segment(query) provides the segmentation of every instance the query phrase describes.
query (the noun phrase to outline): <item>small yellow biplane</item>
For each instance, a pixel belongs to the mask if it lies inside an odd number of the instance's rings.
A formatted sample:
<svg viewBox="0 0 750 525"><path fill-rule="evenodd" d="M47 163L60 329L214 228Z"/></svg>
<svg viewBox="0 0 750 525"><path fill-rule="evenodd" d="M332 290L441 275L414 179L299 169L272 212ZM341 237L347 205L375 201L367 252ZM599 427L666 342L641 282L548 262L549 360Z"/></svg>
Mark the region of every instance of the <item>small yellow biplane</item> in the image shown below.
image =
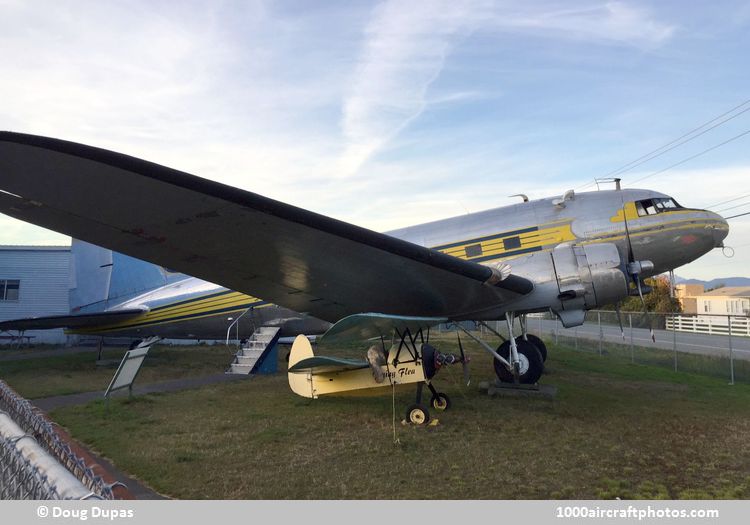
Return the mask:
<svg viewBox="0 0 750 525"><path fill-rule="evenodd" d="M449 321L443 318L396 317L376 314L360 314L347 317L335 324L318 342L318 348L333 347L359 340L368 340L372 342L364 358L360 360L319 355L315 355L309 339L303 335L298 336L293 343L288 365L288 380L292 391L301 396L314 399L324 395L366 390L390 386L416 384L416 401L406 409L406 421L420 425L430 422L429 407L422 402L423 387L427 386L432 395L428 406L441 412L450 408L450 399L445 393L437 391L431 381L443 366L458 364L464 365L464 376L468 383L468 359L459 338L460 355L440 352L428 342L430 327Z"/></svg>

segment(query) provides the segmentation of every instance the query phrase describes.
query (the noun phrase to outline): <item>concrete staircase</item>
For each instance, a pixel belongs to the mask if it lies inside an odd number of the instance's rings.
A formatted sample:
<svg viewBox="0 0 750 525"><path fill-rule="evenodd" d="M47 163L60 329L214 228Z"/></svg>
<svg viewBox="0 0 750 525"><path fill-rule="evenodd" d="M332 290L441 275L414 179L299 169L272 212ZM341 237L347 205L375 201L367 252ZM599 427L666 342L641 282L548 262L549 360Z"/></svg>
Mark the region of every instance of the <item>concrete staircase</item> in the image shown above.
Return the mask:
<svg viewBox="0 0 750 525"><path fill-rule="evenodd" d="M247 375L254 372L258 372L266 356L275 356L276 352L271 352L275 347L278 341L280 328L274 327L260 327L254 331L250 339L245 342L235 356L234 359L226 373L231 374L236 374ZM275 366L271 367L275 370Z"/></svg>

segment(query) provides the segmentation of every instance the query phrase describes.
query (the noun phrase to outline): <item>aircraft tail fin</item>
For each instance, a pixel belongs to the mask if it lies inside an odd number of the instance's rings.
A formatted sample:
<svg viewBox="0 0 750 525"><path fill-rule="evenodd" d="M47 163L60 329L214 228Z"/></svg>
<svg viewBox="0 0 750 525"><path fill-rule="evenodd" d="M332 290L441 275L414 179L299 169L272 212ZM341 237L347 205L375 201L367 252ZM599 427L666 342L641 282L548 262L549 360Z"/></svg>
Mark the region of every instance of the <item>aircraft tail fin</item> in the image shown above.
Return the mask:
<svg viewBox="0 0 750 525"><path fill-rule="evenodd" d="M312 346L308 338L304 335L298 335L294 341L289 355L288 368L291 368L302 360L314 357ZM302 397L313 398L312 384L307 374L288 372L288 379L291 390Z"/></svg>
<svg viewBox="0 0 750 525"><path fill-rule="evenodd" d="M102 311L110 307L113 302L120 301L144 292L183 278L183 274L174 273L159 266L78 240L73 239L71 249L72 257L69 293L72 312L85 311Z"/></svg>

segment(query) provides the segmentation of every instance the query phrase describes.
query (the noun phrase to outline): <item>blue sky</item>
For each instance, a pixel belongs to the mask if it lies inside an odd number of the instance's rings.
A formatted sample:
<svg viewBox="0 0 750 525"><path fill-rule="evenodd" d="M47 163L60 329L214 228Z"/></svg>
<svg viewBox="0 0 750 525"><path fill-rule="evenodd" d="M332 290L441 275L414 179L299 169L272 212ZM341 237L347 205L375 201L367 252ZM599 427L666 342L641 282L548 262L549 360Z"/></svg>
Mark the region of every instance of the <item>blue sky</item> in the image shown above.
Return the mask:
<svg viewBox="0 0 750 525"><path fill-rule="evenodd" d="M116 150L243 188L380 231L511 203L507 195L525 192L535 199L582 187L749 99L750 7L742 2L409 1L397 2L97 2L41 3L0 0L0 121L3 129L48 135ZM634 184L669 193L684 205L701 207L749 194L725 206L739 205L732 213L750 211L750 134L695 159ZM684 277L708 278L750 274L750 218L732 219L729 243L737 252L731 260L715 252L676 272ZM665 154L621 175L625 186L750 129L750 111ZM0 221L0 244L61 243L64 237L2 217Z"/></svg>

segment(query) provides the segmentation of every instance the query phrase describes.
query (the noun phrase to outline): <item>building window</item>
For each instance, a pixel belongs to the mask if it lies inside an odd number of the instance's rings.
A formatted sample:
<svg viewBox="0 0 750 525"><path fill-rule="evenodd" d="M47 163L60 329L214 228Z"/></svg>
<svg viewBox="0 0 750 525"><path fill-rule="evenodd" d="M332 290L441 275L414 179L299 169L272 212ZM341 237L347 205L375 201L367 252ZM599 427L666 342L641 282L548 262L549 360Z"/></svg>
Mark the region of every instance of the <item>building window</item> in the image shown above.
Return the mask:
<svg viewBox="0 0 750 525"><path fill-rule="evenodd" d="M0 300L7 301L19 301L19 294L20 280L0 280Z"/></svg>
<svg viewBox="0 0 750 525"><path fill-rule="evenodd" d="M710 305L710 301L704 301L704 311L705 313L709 313L711 310Z"/></svg>

